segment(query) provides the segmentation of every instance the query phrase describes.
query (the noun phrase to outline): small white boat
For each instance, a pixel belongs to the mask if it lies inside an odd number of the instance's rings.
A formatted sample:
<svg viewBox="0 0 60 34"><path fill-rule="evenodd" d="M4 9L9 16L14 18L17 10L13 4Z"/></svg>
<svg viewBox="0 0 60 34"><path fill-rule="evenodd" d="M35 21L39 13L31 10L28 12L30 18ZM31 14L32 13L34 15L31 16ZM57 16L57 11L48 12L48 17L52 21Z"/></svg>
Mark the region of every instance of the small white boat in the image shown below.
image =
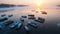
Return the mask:
<svg viewBox="0 0 60 34"><path fill-rule="evenodd" d="M9 25L10 30L11 29L15 28L18 24L18 22L14 22L13 24Z"/></svg>
<svg viewBox="0 0 60 34"><path fill-rule="evenodd" d="M16 27L16 30L19 30L22 26L23 24L22 23L18 23Z"/></svg>
<svg viewBox="0 0 60 34"><path fill-rule="evenodd" d="M30 28L26 25L25 24L24 28L28 33L30 30Z"/></svg>
<svg viewBox="0 0 60 34"><path fill-rule="evenodd" d="M35 28L39 27L38 26L37 23L30 21L29 20L28 24Z"/></svg>

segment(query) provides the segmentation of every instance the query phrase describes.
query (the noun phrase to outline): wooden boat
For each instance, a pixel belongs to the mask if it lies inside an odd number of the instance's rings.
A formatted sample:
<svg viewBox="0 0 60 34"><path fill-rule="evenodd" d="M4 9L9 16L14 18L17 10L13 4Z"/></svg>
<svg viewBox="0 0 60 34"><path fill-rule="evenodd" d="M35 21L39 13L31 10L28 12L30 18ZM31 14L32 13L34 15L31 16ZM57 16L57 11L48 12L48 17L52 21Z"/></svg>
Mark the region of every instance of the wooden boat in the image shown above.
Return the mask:
<svg viewBox="0 0 60 34"><path fill-rule="evenodd" d="M27 18L27 16L20 16L23 18Z"/></svg>
<svg viewBox="0 0 60 34"><path fill-rule="evenodd" d="M35 16L33 15L28 15L28 19L35 19Z"/></svg>
<svg viewBox="0 0 60 34"><path fill-rule="evenodd" d="M31 14L32 15L27 15L30 16L35 16Z"/></svg>
<svg viewBox="0 0 60 34"><path fill-rule="evenodd" d="M2 22L6 20L8 20L8 18L4 17L2 18L0 18L0 22Z"/></svg>
<svg viewBox="0 0 60 34"><path fill-rule="evenodd" d="M8 21L3 24L6 26L7 26L15 22L11 20Z"/></svg>
<svg viewBox="0 0 60 34"><path fill-rule="evenodd" d="M1 17L7 16L6 15L6 14L2 14Z"/></svg>
<svg viewBox="0 0 60 34"><path fill-rule="evenodd" d="M43 11L42 10L42 14L47 14L47 12Z"/></svg>
<svg viewBox="0 0 60 34"><path fill-rule="evenodd" d="M8 17L12 17L14 15L8 15Z"/></svg>

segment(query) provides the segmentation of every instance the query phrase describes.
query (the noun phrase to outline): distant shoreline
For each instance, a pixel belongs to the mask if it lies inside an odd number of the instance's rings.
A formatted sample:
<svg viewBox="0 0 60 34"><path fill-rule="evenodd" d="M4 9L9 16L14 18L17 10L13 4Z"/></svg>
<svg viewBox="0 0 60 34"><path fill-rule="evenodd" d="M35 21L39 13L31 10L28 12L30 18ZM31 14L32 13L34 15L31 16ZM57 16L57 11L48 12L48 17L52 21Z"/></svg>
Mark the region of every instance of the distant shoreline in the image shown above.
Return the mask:
<svg viewBox="0 0 60 34"><path fill-rule="evenodd" d="M24 7L29 5L19 5L7 4L0 4L0 8L4 8L15 7Z"/></svg>

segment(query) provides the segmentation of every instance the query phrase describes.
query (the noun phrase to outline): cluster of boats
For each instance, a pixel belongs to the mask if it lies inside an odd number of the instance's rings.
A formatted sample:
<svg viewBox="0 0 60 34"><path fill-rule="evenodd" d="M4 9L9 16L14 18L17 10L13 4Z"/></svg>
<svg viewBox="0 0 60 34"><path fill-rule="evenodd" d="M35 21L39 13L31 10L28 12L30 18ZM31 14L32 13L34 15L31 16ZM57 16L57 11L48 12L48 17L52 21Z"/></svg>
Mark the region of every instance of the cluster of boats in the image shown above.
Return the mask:
<svg viewBox="0 0 60 34"><path fill-rule="evenodd" d="M9 29L14 29L18 30L24 25L23 22L25 22L24 18L27 18L31 20L28 20L28 24L24 26L24 28L26 31L30 31L31 30L29 26L33 27L34 28L38 28L38 27L37 23L33 22L35 21L40 23L44 23L45 21L45 19L43 18L38 17L38 19L36 19L34 15L30 15L26 16L22 16L20 17L20 21L18 22L12 20L8 20L8 18L7 17L0 19L0 22L2 22L6 20L7 20L4 24L3 22L4 26L8 26ZM12 17L14 15L8 15L8 17ZM4 17L6 15L1 15ZM32 21L33 19L34 21Z"/></svg>
<svg viewBox="0 0 60 34"><path fill-rule="evenodd" d="M41 14L47 14L47 12L45 11L41 11L40 10ZM39 13L39 11L33 10L31 11L34 12Z"/></svg>
<svg viewBox="0 0 60 34"><path fill-rule="evenodd" d="M45 22L45 19L40 17L39 16L37 20L36 17L33 15L28 15L28 19L32 19L30 20L29 20L27 25L25 26L25 30L28 31L30 31L31 30L29 26L33 27L34 28L38 28L38 24L36 22L43 23ZM33 21L32 22L32 20L33 20ZM34 21L35 21L35 22L34 22Z"/></svg>

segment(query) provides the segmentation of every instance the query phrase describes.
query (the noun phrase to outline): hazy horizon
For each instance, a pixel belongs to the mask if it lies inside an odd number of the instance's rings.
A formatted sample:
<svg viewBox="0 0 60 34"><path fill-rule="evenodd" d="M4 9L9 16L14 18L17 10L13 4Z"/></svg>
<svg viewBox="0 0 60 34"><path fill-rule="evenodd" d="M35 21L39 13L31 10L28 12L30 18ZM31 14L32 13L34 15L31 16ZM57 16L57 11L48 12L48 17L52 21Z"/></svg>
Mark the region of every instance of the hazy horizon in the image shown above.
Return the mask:
<svg viewBox="0 0 60 34"><path fill-rule="evenodd" d="M0 0L0 4L11 4L22 5L20 4L25 5L30 5L40 7L56 7L56 5L60 5L60 0Z"/></svg>

